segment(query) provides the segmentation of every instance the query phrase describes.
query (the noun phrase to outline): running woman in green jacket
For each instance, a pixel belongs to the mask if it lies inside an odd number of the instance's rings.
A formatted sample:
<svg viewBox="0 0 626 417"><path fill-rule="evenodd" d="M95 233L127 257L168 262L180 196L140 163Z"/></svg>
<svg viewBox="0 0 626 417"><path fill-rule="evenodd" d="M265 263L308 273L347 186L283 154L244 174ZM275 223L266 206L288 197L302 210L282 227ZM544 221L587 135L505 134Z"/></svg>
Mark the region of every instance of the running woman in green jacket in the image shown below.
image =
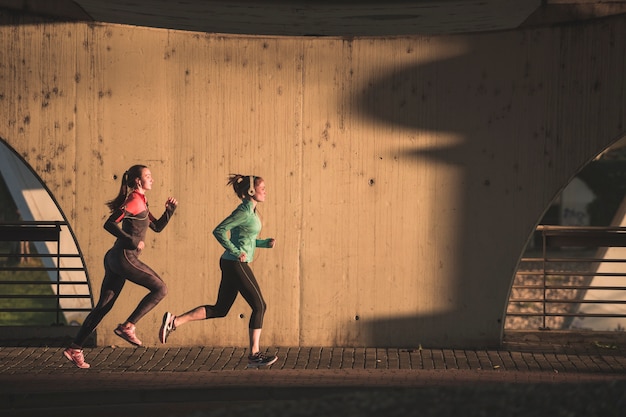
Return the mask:
<svg viewBox="0 0 626 417"><path fill-rule="evenodd" d="M159 333L159 340L165 344L169 334L178 327L188 322L193 321L225 317L230 310L238 294L242 295L253 311L249 321L250 353L248 359L248 367L257 367L268 366L276 362L277 357L273 355L266 355L260 352L260 338L266 306L258 283L249 265L253 260L256 248L274 248L275 239L257 239L261 228L261 222L256 211L257 204L264 201L266 196L265 183L261 177L234 174L229 176L228 185L232 185L235 192L242 202L237 208L214 229L213 234L225 250L220 259L220 267L222 274L216 304L199 306L177 317L166 311Z"/></svg>

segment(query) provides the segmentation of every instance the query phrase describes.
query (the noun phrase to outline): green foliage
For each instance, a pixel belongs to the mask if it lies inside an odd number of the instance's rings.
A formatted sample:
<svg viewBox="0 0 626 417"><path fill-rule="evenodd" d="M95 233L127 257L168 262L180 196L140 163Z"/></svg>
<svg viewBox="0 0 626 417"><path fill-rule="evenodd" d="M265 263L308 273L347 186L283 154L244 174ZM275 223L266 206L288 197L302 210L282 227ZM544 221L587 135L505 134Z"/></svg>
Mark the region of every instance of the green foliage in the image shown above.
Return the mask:
<svg viewBox="0 0 626 417"><path fill-rule="evenodd" d="M0 295L19 295L50 296L52 298L38 298L34 299L26 298L20 298L12 299L0 298L0 309L18 308L23 309L55 309L57 304L48 274L44 271L0 271ZM0 326L30 326L43 325L48 326L56 323L56 313L52 312L0 312ZM16 285L4 283L13 281L34 281L43 282L49 284L22 284ZM41 261L35 260L30 260L28 266L34 266ZM62 313L59 318L61 324L67 324Z"/></svg>

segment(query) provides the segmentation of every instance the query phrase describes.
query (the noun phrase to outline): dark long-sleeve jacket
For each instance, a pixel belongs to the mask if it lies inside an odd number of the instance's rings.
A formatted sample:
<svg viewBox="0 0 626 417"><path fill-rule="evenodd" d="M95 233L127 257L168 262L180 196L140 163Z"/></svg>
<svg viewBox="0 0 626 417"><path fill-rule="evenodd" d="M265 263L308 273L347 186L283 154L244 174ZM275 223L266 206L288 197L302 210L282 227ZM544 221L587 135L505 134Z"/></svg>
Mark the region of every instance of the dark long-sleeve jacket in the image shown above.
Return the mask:
<svg viewBox="0 0 626 417"><path fill-rule="evenodd" d="M140 241L145 241L145 237L148 227L156 232L161 232L168 223L175 211L175 206L168 205L160 218L156 219L149 210L145 195L133 190L129 195L123 205L118 209L114 210L104 224L104 228L110 233L117 238L114 246L125 249L136 250ZM122 223L120 228L119 223Z"/></svg>

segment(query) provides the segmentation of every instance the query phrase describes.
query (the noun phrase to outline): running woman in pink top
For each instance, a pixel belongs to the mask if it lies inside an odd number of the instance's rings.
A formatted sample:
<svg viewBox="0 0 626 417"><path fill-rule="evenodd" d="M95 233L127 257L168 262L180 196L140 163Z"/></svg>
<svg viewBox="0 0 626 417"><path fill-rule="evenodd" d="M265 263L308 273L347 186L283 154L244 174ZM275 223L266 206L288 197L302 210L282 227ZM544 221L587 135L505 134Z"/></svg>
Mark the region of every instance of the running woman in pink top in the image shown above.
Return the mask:
<svg viewBox="0 0 626 417"><path fill-rule="evenodd" d="M160 233L168 223L178 204L175 198L169 197L165 204L165 211L159 219L155 218L149 210L145 192L152 188L153 180L150 170L145 165L134 165L124 174L118 196L106 204L112 212L103 227L117 238L113 246L106 254L104 259L105 273L98 303L87 317L70 347L64 350L64 355L79 368L89 368L89 364L85 362L82 347L86 340L113 306L127 280L144 287L150 291L141 301L125 322L118 325L114 331L116 335L136 346L143 345L135 333L135 324L157 305L167 295L167 287L157 273L138 258L145 247L145 237L148 228Z"/></svg>

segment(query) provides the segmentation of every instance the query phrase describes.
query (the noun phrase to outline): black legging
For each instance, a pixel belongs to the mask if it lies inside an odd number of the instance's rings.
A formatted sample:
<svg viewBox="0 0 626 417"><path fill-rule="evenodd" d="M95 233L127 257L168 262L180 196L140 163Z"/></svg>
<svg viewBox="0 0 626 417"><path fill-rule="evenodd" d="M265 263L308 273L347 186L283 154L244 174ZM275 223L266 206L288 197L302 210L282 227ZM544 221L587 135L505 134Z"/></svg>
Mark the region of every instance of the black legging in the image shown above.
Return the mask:
<svg viewBox="0 0 626 417"><path fill-rule="evenodd" d="M250 329L262 329L264 315L267 307L256 279L248 263L228 260L220 258L220 267L222 271L222 277L219 289L217 300L215 305L205 305L206 315L206 319L224 317L227 315L239 292L252 309L249 325Z"/></svg>
<svg viewBox="0 0 626 417"><path fill-rule="evenodd" d="M74 341L77 345L81 346L113 306L127 280L144 287L151 291L141 301L136 308L128 318L129 322L136 323L159 303L167 294L167 289L166 285L155 271L138 259L136 251L114 247L107 252L104 259L105 273L101 288L100 297L98 303L86 318Z"/></svg>

